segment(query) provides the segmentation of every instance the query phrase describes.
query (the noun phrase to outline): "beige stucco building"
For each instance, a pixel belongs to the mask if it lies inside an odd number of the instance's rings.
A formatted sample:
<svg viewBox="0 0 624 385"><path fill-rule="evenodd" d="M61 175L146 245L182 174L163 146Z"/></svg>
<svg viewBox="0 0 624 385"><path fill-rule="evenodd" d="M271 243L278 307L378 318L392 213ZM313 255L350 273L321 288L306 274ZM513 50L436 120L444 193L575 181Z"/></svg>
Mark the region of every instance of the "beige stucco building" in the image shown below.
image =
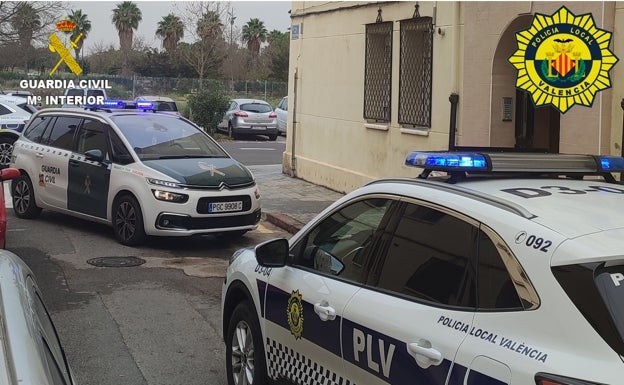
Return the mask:
<svg viewBox="0 0 624 385"><path fill-rule="evenodd" d="M404 166L405 157L412 150L444 150L456 146L527 148L566 153L621 154L624 87L624 59L609 71L612 89L596 93L591 107L575 106L563 114L549 106L535 108L528 93L516 90L517 70L507 60L517 49L515 33L530 26L536 13L551 15L564 5L575 15L591 13L597 28L613 32L609 49L619 58L624 58L624 2L391 2L307 2L293 1L291 11L290 71L289 80L289 119L283 165L285 172L341 192L348 192L373 179L394 176L416 176L417 170ZM455 100L456 110L450 100Z"/></svg>

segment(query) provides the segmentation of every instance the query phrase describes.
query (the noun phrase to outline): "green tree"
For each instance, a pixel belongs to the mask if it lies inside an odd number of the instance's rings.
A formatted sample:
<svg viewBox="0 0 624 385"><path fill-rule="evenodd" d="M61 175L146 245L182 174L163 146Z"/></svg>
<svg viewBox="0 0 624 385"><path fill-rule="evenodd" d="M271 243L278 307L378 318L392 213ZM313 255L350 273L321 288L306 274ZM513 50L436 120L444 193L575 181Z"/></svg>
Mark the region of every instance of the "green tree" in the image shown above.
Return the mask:
<svg viewBox="0 0 624 385"><path fill-rule="evenodd" d="M210 10L205 13L202 16L198 21L196 31L201 40L210 42L222 37L223 31L223 24L221 21L219 14L215 11Z"/></svg>
<svg viewBox="0 0 624 385"><path fill-rule="evenodd" d="M288 82L289 58L290 38L290 34L281 32L277 30L274 30L269 33L267 38L269 45L266 50L263 51L263 55L267 56L268 65L270 72L269 77L273 79Z"/></svg>
<svg viewBox="0 0 624 385"><path fill-rule="evenodd" d="M76 47L74 47L76 61L80 61L80 53L83 46L84 41L87 37L91 30L91 23L87 15L82 13L82 10L72 10L68 17L69 20L76 23L76 27L69 38L74 42L81 33L82 35L81 39L76 43Z"/></svg>
<svg viewBox="0 0 624 385"><path fill-rule="evenodd" d="M217 83L211 83L196 94L191 95L188 100L188 103L192 120L210 134L214 133L218 124L222 119L229 105L229 98L225 93L222 86Z"/></svg>
<svg viewBox="0 0 624 385"><path fill-rule="evenodd" d="M267 31L264 25L264 22L259 20L258 18L253 18L243 26L242 31L242 40L246 43L247 47L252 53L256 57L259 55L261 43L265 42L267 38Z"/></svg>
<svg viewBox="0 0 624 385"><path fill-rule="evenodd" d="M12 27L17 31L19 44L24 62L24 70L28 72L28 62L32 51L31 42L33 38L34 31L41 27L41 20L37 11L33 6L33 5L27 2L20 2L11 20Z"/></svg>
<svg viewBox="0 0 624 385"><path fill-rule="evenodd" d="M166 51L170 53L175 51L179 42L184 36L184 25L179 17L172 13L171 13L159 20L156 32L156 36L163 40L163 46Z"/></svg>
<svg viewBox="0 0 624 385"><path fill-rule="evenodd" d="M133 36L133 32L137 29L139 24L142 20L142 15L141 11L135 3L131 1L125 1L121 3L118 3L113 12L112 20L118 32L121 50L123 54L122 75L129 76L131 72L128 66L128 60L129 54L132 48Z"/></svg>

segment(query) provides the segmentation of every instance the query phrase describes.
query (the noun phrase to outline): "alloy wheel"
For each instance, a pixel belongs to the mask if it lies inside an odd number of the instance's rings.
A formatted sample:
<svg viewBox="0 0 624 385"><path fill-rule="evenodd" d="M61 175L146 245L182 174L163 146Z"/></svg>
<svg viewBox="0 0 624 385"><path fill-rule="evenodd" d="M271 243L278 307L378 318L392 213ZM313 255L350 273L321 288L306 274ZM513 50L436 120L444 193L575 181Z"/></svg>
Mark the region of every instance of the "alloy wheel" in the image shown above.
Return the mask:
<svg viewBox="0 0 624 385"><path fill-rule="evenodd" d="M18 180L14 190L14 207L18 213L23 214L28 210L32 197L32 195L29 187L25 180Z"/></svg>
<svg viewBox="0 0 624 385"><path fill-rule="evenodd" d="M121 202L116 212L115 221L117 231L120 238L124 240L128 240L132 238L136 231L137 219L136 212L134 208L130 202L124 201L126 202Z"/></svg>
<svg viewBox="0 0 624 385"><path fill-rule="evenodd" d="M232 341L232 351L231 355L232 365L232 373L234 381L236 385L252 385L254 382L254 367L255 369L254 357L255 353L252 332L247 322L241 320L237 324Z"/></svg>
<svg viewBox="0 0 624 385"><path fill-rule="evenodd" d="M0 142L0 165L8 165L10 164L13 148L13 144L4 142Z"/></svg>

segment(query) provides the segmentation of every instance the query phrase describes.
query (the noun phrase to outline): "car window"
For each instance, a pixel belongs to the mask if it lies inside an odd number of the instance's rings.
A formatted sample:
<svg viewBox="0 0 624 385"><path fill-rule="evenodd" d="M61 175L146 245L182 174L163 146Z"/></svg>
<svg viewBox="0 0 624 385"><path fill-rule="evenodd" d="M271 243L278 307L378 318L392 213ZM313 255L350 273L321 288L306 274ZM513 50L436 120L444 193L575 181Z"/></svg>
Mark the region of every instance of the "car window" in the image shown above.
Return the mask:
<svg viewBox="0 0 624 385"><path fill-rule="evenodd" d="M371 246L374 235L392 201L382 198L374 198L356 202L341 209L324 220L319 224L297 245L293 249L293 265L314 269L321 273L327 274L354 281L363 282L365 278L363 276L368 248Z"/></svg>
<svg viewBox="0 0 624 385"><path fill-rule="evenodd" d="M103 90L97 89L87 89L86 94L87 97L92 96L97 97L99 96L104 97L104 93Z"/></svg>
<svg viewBox="0 0 624 385"><path fill-rule="evenodd" d="M238 108L236 107L238 107L236 102L232 102L230 105L229 110L234 110Z"/></svg>
<svg viewBox="0 0 624 385"><path fill-rule="evenodd" d="M20 109L29 114L33 114L33 113L37 112L37 111L36 107L33 106L26 103L22 103L17 105Z"/></svg>
<svg viewBox="0 0 624 385"><path fill-rule="evenodd" d="M72 148L73 136L80 122L81 118L61 116L56 118L46 144L63 149L71 150Z"/></svg>
<svg viewBox="0 0 624 385"><path fill-rule="evenodd" d="M75 89L68 89L67 92L67 96L84 96L84 92L83 89L77 88Z"/></svg>
<svg viewBox="0 0 624 385"><path fill-rule="evenodd" d="M177 111L177 108L175 102L166 102L162 101L157 103L157 110L160 111Z"/></svg>
<svg viewBox="0 0 624 385"><path fill-rule="evenodd" d="M246 104L241 104L240 109L244 111L256 113L263 113L270 112L272 111L272 107L270 105L262 103L248 103Z"/></svg>
<svg viewBox="0 0 624 385"><path fill-rule="evenodd" d="M407 203L391 239L375 286L402 296L430 302L435 304L474 309L476 305L475 291L476 271L475 266L478 235L478 227L457 217L431 207L411 203Z"/></svg>
<svg viewBox="0 0 624 385"><path fill-rule="evenodd" d="M77 152L84 154L86 152L90 150L100 150L103 156L107 159L108 150L106 134L108 130L108 125L97 120L89 119L85 119L78 133L77 140Z"/></svg>
<svg viewBox="0 0 624 385"><path fill-rule="evenodd" d="M479 233L478 256L478 306L479 310L508 309L515 309L522 310L523 306L512 280L493 240L484 232L480 229Z"/></svg>
<svg viewBox="0 0 624 385"><path fill-rule="evenodd" d="M54 119L46 116L42 116L44 117L39 117L34 121L30 124L26 131L25 130L24 136L30 140L37 143L41 143L43 137L46 129L49 123Z"/></svg>
<svg viewBox="0 0 624 385"><path fill-rule="evenodd" d="M286 111L288 111L288 98L284 98L282 102L282 106L281 108Z"/></svg>
<svg viewBox="0 0 624 385"><path fill-rule="evenodd" d="M3 105L0 104L0 115L4 115L12 113L12 111Z"/></svg>
<svg viewBox="0 0 624 385"><path fill-rule="evenodd" d="M109 130L109 135L111 143L112 153L112 158L113 162L124 165L131 163L134 161L130 153L123 142L119 137L113 130Z"/></svg>
<svg viewBox="0 0 624 385"><path fill-rule="evenodd" d="M172 115L158 114L141 114L139 115L123 115L111 117L141 160L171 158L200 157L229 157L208 135L184 119Z"/></svg>

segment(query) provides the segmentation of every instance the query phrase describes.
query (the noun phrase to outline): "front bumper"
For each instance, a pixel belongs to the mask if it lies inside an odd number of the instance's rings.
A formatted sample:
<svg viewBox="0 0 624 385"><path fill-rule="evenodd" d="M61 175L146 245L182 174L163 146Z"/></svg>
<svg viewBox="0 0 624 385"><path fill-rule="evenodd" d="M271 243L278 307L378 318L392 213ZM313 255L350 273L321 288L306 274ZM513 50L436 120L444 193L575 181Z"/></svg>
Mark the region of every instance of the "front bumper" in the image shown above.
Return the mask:
<svg viewBox="0 0 624 385"><path fill-rule="evenodd" d="M251 213L236 215L208 217L192 217L187 215L172 213L160 213L157 218L155 225L156 229L163 231L173 231L177 233L189 234L208 233L236 230L246 230L255 229L261 218L261 208Z"/></svg>

